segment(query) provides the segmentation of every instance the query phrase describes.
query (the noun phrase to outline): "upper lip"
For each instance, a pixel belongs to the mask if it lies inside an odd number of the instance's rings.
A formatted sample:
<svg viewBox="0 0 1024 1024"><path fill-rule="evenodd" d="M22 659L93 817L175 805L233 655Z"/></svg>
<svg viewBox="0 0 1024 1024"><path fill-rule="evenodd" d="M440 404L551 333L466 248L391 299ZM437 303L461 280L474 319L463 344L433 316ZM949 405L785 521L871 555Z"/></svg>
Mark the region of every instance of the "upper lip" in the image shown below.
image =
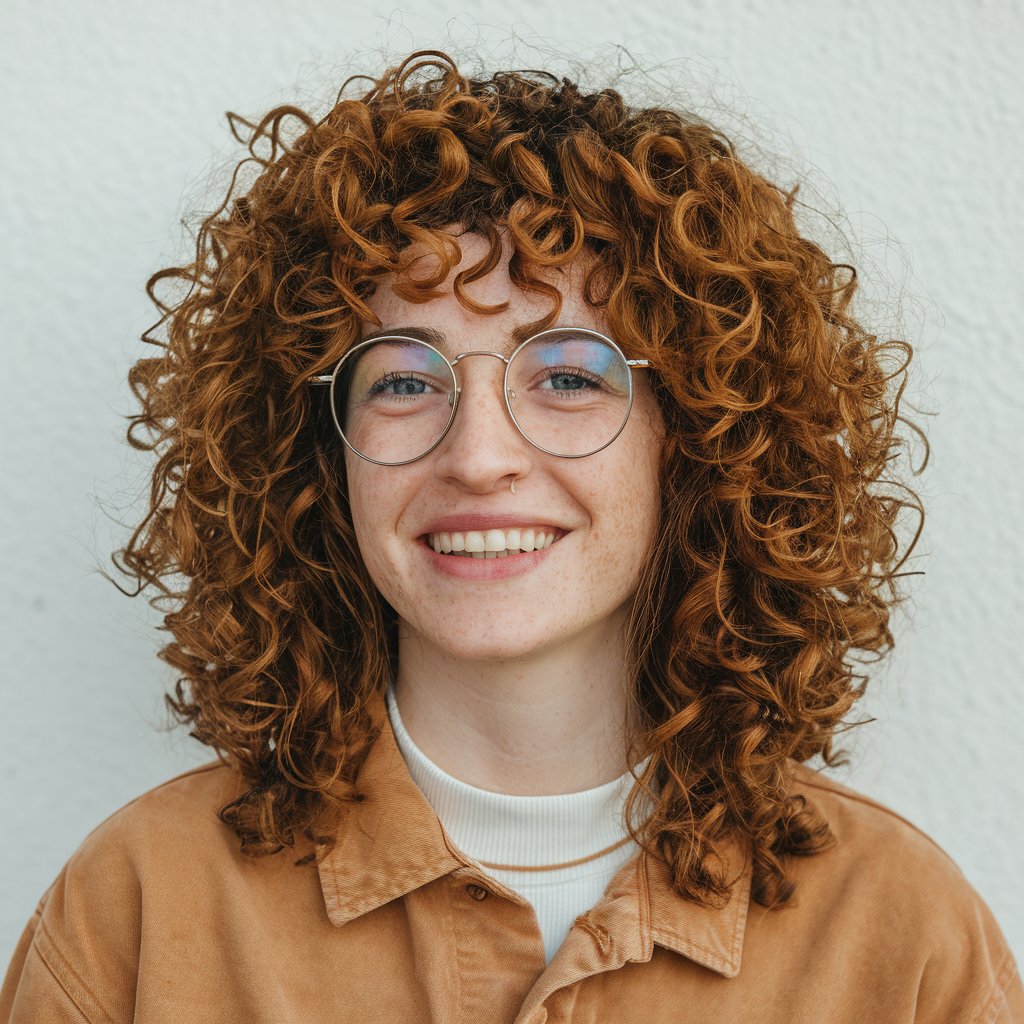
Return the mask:
<svg viewBox="0 0 1024 1024"><path fill-rule="evenodd" d="M552 522L543 516L535 516L527 512L517 512L513 514L493 512L467 512L448 516L433 521L422 531L422 535L451 532L485 531L489 529L503 529L519 527L531 527L542 526L557 530L566 529Z"/></svg>

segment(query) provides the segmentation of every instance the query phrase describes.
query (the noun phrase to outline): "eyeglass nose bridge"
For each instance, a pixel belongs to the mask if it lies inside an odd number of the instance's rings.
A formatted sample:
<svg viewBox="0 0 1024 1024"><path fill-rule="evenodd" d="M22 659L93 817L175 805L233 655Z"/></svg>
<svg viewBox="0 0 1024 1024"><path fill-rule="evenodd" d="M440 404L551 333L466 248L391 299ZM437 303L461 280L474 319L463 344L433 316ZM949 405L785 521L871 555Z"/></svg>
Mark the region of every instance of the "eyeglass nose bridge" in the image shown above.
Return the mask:
<svg viewBox="0 0 1024 1024"><path fill-rule="evenodd" d="M511 356L504 356L500 353L491 351L481 350L473 350L457 354L453 359L449 360L450 365L454 366L463 359L470 356L491 356L497 358L507 365L511 360Z"/></svg>
<svg viewBox="0 0 1024 1024"><path fill-rule="evenodd" d="M468 352L462 352L447 361L453 370L458 366L463 359L467 358L471 355L492 355L497 359L501 359L507 370L512 359L512 355L504 355L500 352L489 352L481 347ZM455 388L456 398L462 394L462 383L457 376L455 382ZM506 385L505 389L507 392L508 388Z"/></svg>
<svg viewBox="0 0 1024 1024"><path fill-rule="evenodd" d="M502 395L505 399L505 407L516 429L531 444L537 447L526 435L516 419L509 402L509 397L515 398L515 393L508 385L508 369L513 355L504 355L500 352L490 352L482 348L477 348L467 352L460 352L447 361L453 372L455 379L455 392L452 396L452 417L437 442L440 443L455 421L456 408L462 395L462 382L454 371L461 361L472 355L491 355L501 360L505 367L505 375L502 380Z"/></svg>

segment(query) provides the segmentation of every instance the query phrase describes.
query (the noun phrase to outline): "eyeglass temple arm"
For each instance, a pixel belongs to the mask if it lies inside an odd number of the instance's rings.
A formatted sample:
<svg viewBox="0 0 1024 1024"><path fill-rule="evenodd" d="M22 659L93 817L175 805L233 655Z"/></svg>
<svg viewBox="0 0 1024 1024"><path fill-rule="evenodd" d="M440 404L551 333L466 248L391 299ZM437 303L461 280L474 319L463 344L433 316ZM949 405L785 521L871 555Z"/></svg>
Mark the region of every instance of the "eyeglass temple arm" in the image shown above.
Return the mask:
<svg viewBox="0 0 1024 1024"><path fill-rule="evenodd" d="M308 384L329 385L333 379L333 374L321 374L307 377L305 382ZM642 359L627 359L626 362L630 367L637 368L650 368L650 361Z"/></svg>

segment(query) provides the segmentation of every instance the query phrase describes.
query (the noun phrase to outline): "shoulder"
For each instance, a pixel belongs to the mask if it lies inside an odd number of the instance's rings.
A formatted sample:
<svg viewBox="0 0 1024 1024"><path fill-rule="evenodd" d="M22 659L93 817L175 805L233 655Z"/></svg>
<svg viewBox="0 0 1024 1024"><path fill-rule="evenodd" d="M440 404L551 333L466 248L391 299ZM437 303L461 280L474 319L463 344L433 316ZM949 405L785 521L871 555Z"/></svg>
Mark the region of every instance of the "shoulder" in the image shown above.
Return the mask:
<svg viewBox="0 0 1024 1024"><path fill-rule="evenodd" d="M83 839L43 898L44 921L68 925L88 917L92 922L114 914L122 924L134 906L141 903L143 889L149 895L175 886L207 865L240 859L239 843L231 829L219 820L219 809L239 795L245 786L237 773L218 761L182 773L139 795L106 818Z"/></svg>
<svg viewBox="0 0 1024 1024"><path fill-rule="evenodd" d="M83 840L66 863L53 888L73 883L75 893L94 897L118 895L122 900L138 887L185 870L186 864L234 857L233 849L239 846L232 830L218 819L219 810L243 791L244 785L236 772L219 762L212 762L182 773L139 795L104 819Z"/></svg>
<svg viewBox="0 0 1024 1024"><path fill-rule="evenodd" d="M823 933L842 934L845 953L890 965L893 978L913 983L921 1020L944 1019L942 1008L976 1006L982 1020L986 1011L995 1014L1008 995L1022 999L1015 961L991 910L947 852L922 829L886 805L805 765L790 763L790 794L801 796L828 821L835 843L817 856L789 858L787 866L797 884L797 916Z"/></svg>
<svg viewBox="0 0 1024 1024"><path fill-rule="evenodd" d="M860 853L873 850L890 854L896 849L906 855L915 857L941 872L952 872L962 878L962 874L942 847L918 826L883 803L804 764L790 762L790 793L801 795L826 818L837 841L837 849L851 852L854 845Z"/></svg>
<svg viewBox="0 0 1024 1024"><path fill-rule="evenodd" d="M794 859L806 868L798 872L814 884L817 875L826 874L832 887L840 882L851 891L877 893L905 907L917 903L920 912L938 916L963 914L982 900L957 865L941 845L914 823L881 802L806 765L792 763L790 774L789 793L801 796L828 822L835 844L815 857Z"/></svg>
<svg viewBox="0 0 1024 1024"><path fill-rule="evenodd" d="M236 772L220 762L210 762L175 776L132 799L95 827L85 838L68 863L69 868L83 867L93 860L116 856L132 861L141 869L156 855L165 856L175 850L190 849L197 852L196 841L202 838L215 839L231 833L218 817L220 809L243 791L244 784Z"/></svg>

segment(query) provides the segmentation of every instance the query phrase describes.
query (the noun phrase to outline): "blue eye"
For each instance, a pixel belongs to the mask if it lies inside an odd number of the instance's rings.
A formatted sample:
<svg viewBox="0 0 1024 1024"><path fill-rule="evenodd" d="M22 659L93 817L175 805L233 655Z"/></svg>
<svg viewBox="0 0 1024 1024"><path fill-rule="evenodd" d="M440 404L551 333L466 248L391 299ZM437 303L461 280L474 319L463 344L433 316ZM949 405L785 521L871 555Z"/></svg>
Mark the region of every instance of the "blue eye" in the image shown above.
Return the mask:
<svg viewBox="0 0 1024 1024"><path fill-rule="evenodd" d="M541 386L549 390L561 392L574 392L591 389L600 390L604 382L601 377L580 368L551 368Z"/></svg>
<svg viewBox="0 0 1024 1024"><path fill-rule="evenodd" d="M409 374L389 373L373 384L369 389L369 396L383 395L387 397L415 397L426 393L427 383L414 375Z"/></svg>
<svg viewBox="0 0 1024 1024"><path fill-rule="evenodd" d="M554 375L549 379L554 390L579 390L585 387L588 382L576 374L567 374L563 373Z"/></svg>

